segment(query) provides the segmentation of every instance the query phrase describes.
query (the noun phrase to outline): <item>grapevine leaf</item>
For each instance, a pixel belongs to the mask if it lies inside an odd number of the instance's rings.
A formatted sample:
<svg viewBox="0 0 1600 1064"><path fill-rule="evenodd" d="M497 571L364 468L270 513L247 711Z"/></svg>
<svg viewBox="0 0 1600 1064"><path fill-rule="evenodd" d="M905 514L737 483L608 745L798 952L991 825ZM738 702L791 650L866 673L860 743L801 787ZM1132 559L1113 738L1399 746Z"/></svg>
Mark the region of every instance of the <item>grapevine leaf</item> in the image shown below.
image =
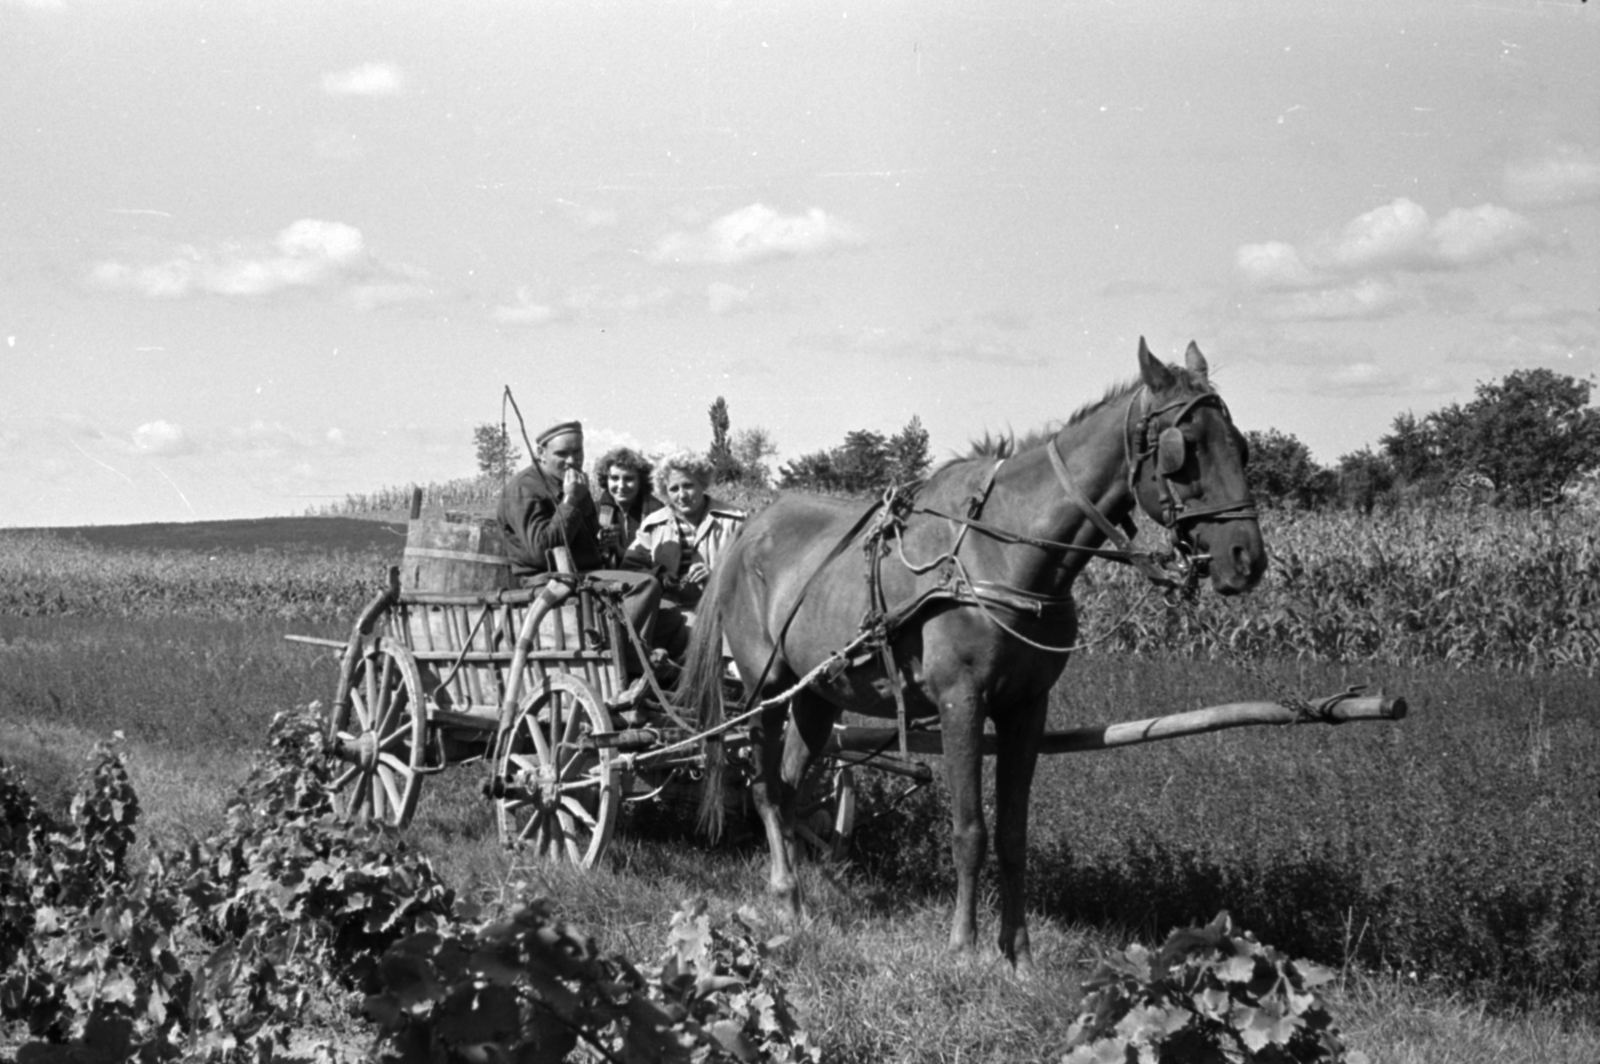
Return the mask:
<svg viewBox="0 0 1600 1064"><path fill-rule="evenodd" d="M364 1015L385 1028L397 1027L401 1022L404 1014L392 996L386 993L370 995L364 999L361 1010Z"/></svg>
<svg viewBox="0 0 1600 1064"><path fill-rule="evenodd" d="M1243 1043L1252 1053L1260 1053L1267 1045L1286 1045L1303 1021L1297 1016L1281 1014L1268 1003L1257 1009L1242 1005L1236 1006L1231 1015L1233 1025Z"/></svg>
<svg viewBox="0 0 1600 1064"><path fill-rule="evenodd" d="M1166 1010L1157 1006L1138 1006L1130 1010L1115 1026L1116 1035L1135 1045L1157 1043L1166 1034L1167 1020Z"/></svg>
<svg viewBox="0 0 1600 1064"><path fill-rule="evenodd" d="M382 979L400 1008L413 1010L442 996L443 988L436 977L431 964L424 958L401 953L392 950L379 962Z"/></svg>
<svg viewBox="0 0 1600 1064"><path fill-rule="evenodd" d="M1214 987L1208 987L1191 997L1196 1012L1203 1016L1215 1019L1226 1015L1232 1003L1232 998L1225 990Z"/></svg>
<svg viewBox="0 0 1600 1064"><path fill-rule="evenodd" d="M1306 960L1297 960L1294 966L1300 977L1300 985L1308 989L1323 985L1334 980L1336 976L1334 972L1328 968Z"/></svg>
<svg viewBox="0 0 1600 1064"><path fill-rule="evenodd" d="M1256 957L1248 952L1242 952L1214 966L1217 977L1225 983L1248 984L1253 977L1256 969Z"/></svg>
<svg viewBox="0 0 1600 1064"><path fill-rule="evenodd" d="M711 1025L710 1032L723 1048L744 1064L757 1060L759 1055L744 1034L741 1024L734 1020L719 1020Z"/></svg>
<svg viewBox="0 0 1600 1064"><path fill-rule="evenodd" d="M463 1006L444 1012L436 1022L436 1029L440 1037L453 1046L477 1045L510 1037L521 1025L522 1016L517 995L512 988L501 986L491 986L485 988Z"/></svg>

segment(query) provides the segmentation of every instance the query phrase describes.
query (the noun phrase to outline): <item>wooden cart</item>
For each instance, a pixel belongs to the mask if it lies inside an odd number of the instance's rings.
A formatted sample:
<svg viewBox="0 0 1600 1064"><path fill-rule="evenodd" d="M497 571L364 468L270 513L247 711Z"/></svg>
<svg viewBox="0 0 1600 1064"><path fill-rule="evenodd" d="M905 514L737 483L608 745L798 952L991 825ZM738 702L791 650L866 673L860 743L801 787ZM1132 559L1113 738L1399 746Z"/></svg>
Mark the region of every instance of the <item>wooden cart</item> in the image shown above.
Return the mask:
<svg viewBox="0 0 1600 1064"><path fill-rule="evenodd" d="M341 657L338 686L327 716L330 747L342 765L335 778L342 813L404 827L414 816L426 778L453 766L481 762L488 768L482 791L496 803L501 838L548 858L590 867L605 852L622 803L697 792L708 739L721 743L736 782L747 783L754 766L749 728L728 728L713 736L700 732L672 706L624 619L621 585L588 575L555 574L543 588L462 592L403 589L394 569L387 588L362 611L346 643L291 635L297 641L339 648ZM839 856L847 844L855 816L855 779L847 756L826 758L809 781L797 826L815 853ZM932 777L926 764L879 758L874 767L926 780ZM644 672L629 682L629 650ZM747 789L741 785L728 791L736 805Z"/></svg>

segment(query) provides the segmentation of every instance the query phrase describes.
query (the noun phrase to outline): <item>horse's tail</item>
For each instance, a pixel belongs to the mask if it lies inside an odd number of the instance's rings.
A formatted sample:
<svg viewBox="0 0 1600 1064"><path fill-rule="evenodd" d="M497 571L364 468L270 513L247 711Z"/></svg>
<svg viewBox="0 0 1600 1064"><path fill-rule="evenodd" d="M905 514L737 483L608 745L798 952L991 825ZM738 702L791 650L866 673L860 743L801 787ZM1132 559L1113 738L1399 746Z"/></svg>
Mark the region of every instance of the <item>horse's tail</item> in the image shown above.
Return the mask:
<svg viewBox="0 0 1600 1064"><path fill-rule="evenodd" d="M723 687L723 633L720 586L722 575L732 567L726 564L717 569L702 597L703 606L694 624L681 675L675 688L675 701L683 708L694 713L700 731L705 732L720 726L725 718ZM725 761L722 734L703 742L705 766L699 813L699 828L714 839L721 836L724 817L723 791L725 776Z"/></svg>

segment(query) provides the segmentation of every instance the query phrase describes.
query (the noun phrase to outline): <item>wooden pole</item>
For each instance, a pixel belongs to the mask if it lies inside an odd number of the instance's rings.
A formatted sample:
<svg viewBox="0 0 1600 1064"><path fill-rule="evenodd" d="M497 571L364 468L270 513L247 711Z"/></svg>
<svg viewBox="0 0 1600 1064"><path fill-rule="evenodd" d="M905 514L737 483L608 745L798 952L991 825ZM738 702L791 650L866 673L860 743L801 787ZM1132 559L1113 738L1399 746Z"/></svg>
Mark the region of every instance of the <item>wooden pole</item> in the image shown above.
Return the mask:
<svg viewBox="0 0 1600 1064"><path fill-rule="evenodd" d="M1269 702L1246 702L1219 705L1192 711L1134 721L1045 733L1039 752L1053 754L1107 749L1247 726L1313 723L1341 724L1348 721L1404 719L1409 709L1403 696L1385 696L1381 691L1371 696L1336 695L1313 702L1313 713L1303 717L1281 704ZM898 739L897 730L889 728L849 727L837 730L830 746L845 751L874 751L896 746ZM942 754L942 738L937 731L910 731L906 737L911 753ZM994 735L983 736L983 754L990 755L997 751Z"/></svg>

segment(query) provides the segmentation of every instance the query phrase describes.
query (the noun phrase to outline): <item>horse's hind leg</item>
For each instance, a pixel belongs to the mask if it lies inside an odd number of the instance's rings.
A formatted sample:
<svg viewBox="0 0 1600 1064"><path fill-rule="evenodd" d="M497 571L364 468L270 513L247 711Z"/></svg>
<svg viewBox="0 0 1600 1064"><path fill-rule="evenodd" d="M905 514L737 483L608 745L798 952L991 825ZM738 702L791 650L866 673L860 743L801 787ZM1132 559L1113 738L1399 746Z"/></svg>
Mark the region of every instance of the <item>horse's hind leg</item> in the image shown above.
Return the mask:
<svg viewBox="0 0 1600 1064"><path fill-rule="evenodd" d="M1031 787L1048 710L1048 694L1016 712L995 720L997 745L996 784L996 846L999 869L1001 918L999 940L1000 951L1024 974L1032 971L1033 963L1026 919L1026 875L1028 822Z"/></svg>
<svg viewBox="0 0 1600 1064"><path fill-rule="evenodd" d="M769 892L787 901L792 913L798 916L804 906L796 870L798 850L793 824L800 785L809 766L826 743L838 711L823 700L805 691L795 694L792 707L781 705L768 708L762 715L762 739L760 747L760 774L752 789L753 800L767 835L770 859Z"/></svg>

